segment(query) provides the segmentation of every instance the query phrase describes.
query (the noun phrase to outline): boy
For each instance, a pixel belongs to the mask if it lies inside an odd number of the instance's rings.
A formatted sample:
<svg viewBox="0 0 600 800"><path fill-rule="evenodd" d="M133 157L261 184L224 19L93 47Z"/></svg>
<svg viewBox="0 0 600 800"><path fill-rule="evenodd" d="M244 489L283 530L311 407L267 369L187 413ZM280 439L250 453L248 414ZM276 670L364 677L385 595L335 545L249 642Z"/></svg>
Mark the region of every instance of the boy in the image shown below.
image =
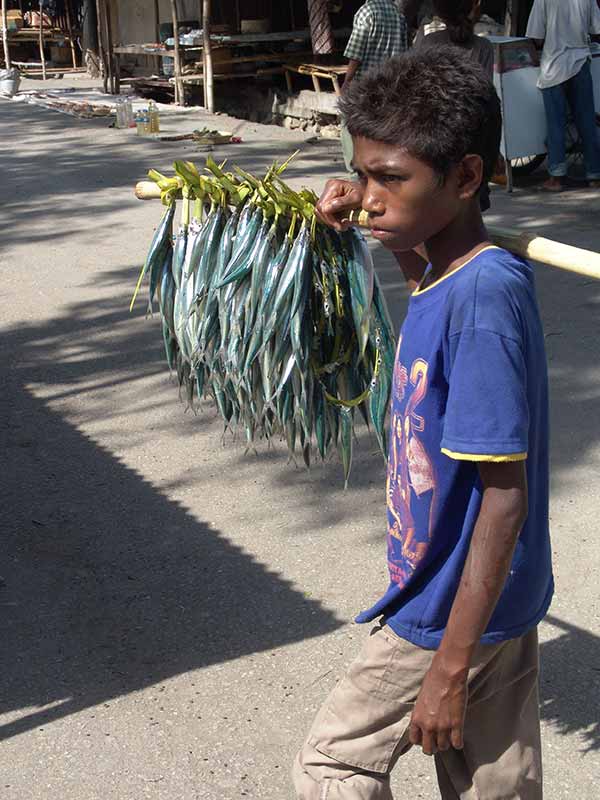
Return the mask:
<svg viewBox="0 0 600 800"><path fill-rule="evenodd" d="M415 288L402 329L394 373L387 489L389 588L381 600L357 618L360 623L380 618L357 659L321 709L294 766L294 783L300 800L391 800L389 774L399 757L415 744L434 757L443 799L538 800L542 797L537 681L538 667L537 625L548 609L553 590L548 523L548 447L547 382L543 334L536 302L532 268L527 262L490 244L481 217L477 193L495 165L500 139L500 105L494 89L479 66L453 46L402 55L352 84L341 104L355 147L354 164L360 182L332 181L318 204L322 221L339 228L340 215L359 204L368 212L371 233L390 250L403 253L423 243L430 263L425 273L406 275Z"/></svg>

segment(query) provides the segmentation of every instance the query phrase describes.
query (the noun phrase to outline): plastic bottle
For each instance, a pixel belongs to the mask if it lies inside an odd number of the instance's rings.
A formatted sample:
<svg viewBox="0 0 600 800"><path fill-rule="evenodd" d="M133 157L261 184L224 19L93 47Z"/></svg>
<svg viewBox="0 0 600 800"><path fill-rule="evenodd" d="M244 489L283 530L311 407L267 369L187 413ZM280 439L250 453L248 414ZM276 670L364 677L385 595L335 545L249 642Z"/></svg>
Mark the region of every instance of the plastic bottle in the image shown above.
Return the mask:
<svg viewBox="0 0 600 800"><path fill-rule="evenodd" d="M150 133L158 133L160 130L160 117L158 108L155 102L152 99L149 103L149 107Z"/></svg>
<svg viewBox="0 0 600 800"><path fill-rule="evenodd" d="M128 123L126 117L126 113L125 102L122 98L116 101L116 117L115 126L119 129L128 127Z"/></svg>
<svg viewBox="0 0 600 800"><path fill-rule="evenodd" d="M133 109L131 101L127 98L124 103L124 115L127 129L135 126L133 114Z"/></svg>

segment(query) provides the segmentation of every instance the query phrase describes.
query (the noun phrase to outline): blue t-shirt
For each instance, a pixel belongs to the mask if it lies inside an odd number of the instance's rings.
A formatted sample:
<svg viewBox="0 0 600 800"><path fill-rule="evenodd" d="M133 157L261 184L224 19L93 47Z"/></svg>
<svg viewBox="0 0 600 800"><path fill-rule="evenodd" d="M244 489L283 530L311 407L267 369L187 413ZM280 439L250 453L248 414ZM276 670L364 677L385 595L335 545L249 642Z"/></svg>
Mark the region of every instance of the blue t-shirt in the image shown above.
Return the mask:
<svg viewBox="0 0 600 800"><path fill-rule="evenodd" d="M367 622L381 615L398 635L426 649L439 646L462 574L482 500L482 489L477 461L527 460L529 512L518 541L509 575L482 641L490 643L517 637L541 621L549 606L553 591L549 530L548 405L547 372L543 332L536 300L533 270L529 263L500 248L489 246L460 268L412 295L398 346L391 406L391 433L387 483L389 587L384 597L372 608L358 616L357 622Z"/></svg>

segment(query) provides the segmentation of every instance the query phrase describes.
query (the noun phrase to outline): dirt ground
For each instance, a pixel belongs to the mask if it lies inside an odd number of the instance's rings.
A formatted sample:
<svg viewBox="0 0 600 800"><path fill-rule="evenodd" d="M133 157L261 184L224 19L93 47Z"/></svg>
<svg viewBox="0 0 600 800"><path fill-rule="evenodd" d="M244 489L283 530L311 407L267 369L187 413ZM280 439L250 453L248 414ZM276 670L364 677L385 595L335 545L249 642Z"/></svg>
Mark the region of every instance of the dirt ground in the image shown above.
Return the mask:
<svg viewBox="0 0 600 800"><path fill-rule="evenodd" d="M196 417L185 412L165 366L157 319L144 319L143 304L131 315L127 304L161 207L135 200L131 187L152 167L166 171L176 157L201 161L206 155L185 142L157 143L109 128L106 120L81 120L21 103L0 100L1 250L1 501L0 796L5 800L179 800L290 799L289 765L319 704L342 673L367 631L351 621L386 585L384 469L373 438L365 431L359 436L350 489L344 493L340 465L335 460L308 472L289 463L282 447L246 455L243 444L223 437L220 422L207 404ZM600 550L597 533L600 492L600 283L539 265L539 296L546 332L552 396L552 523L557 594L541 633L543 721L546 795L553 800L597 800L600 777ZM547 198L530 183L510 196L495 187L490 222L530 229L579 246L600 250L600 194L582 189ZM234 128L244 143L217 148L212 155L258 172L300 148L289 178L319 190L328 176L340 175L343 167L337 142L309 143L305 134L226 119L209 120L198 112L199 127ZM397 768L393 782L397 798L437 798L433 764L413 750ZM407 296L398 271L381 248L374 245L377 266L396 321L401 319Z"/></svg>

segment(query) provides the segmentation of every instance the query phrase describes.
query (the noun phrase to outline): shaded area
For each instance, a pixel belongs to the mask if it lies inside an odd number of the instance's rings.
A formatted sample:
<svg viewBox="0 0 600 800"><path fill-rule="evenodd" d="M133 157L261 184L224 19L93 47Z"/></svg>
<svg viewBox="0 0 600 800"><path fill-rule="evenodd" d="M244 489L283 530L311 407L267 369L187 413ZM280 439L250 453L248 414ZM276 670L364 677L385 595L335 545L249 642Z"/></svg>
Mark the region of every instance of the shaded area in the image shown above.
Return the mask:
<svg viewBox="0 0 600 800"><path fill-rule="evenodd" d="M6 331L0 348L3 392L0 398L3 485L0 512L4 554L0 600L3 610L0 713L34 708L29 715L0 728L4 738L112 697L135 691L176 674L328 632L340 626L336 618L231 543L236 531L216 531L178 505L69 423L30 389L31 384L61 384L61 393L84 406L91 387L127 385L164 371L158 322L130 321L125 307L141 256L137 242L128 240L125 215L110 250L101 228L111 229L120 203L136 208L135 219L147 228L151 215L131 196L131 188L151 164L167 168L176 156L202 161L205 154L159 144L107 139L106 123L72 120L61 115L3 103L2 108L5 141L35 142L38 137L57 137L49 154L42 146L0 151L0 165L11 192L3 244L45 243L77 234L77 245L94 245L109 266L84 277L86 302L72 303L52 319ZM551 375L554 480L567 492L573 467L585 464L599 439L600 395L597 367L600 284L542 266L537 271ZM565 633L543 646L543 717L565 735L579 734L591 749L598 749L598 636L550 617ZM383 468L375 447L360 441L351 482L352 499L332 500L334 488L339 490L341 469L334 461L317 478L282 468L288 456L282 451L262 452L251 464L276 461L282 466L275 479L275 492L303 485L295 500L318 528L350 517L354 503L360 521L367 490L380 485L383 504ZM531 198L507 198L494 193L493 222L507 222L521 209L520 222L552 237L591 247L598 246L591 216L598 211L592 201L584 207L544 200L544 208L534 207ZM403 315L407 295L393 258L377 247L378 268L396 323ZM275 139L221 152L256 172L281 155L287 144ZM338 174L328 153L306 146L310 164L297 163L289 174L293 178ZM211 488L197 473L192 478L200 496ZM123 413L94 401L94 413ZM339 557L348 558L347 543L339 542ZM383 559L384 524L372 535L381 539ZM90 129L96 127L103 137L91 142ZM140 397L140 407L159 400ZM25 216L35 202L37 218ZM82 281L80 264L72 280ZM193 425L207 425L204 413ZM109 185L116 196L102 194ZM64 290L57 279L51 289ZM48 711L35 708L54 703Z"/></svg>
<svg viewBox="0 0 600 800"><path fill-rule="evenodd" d="M562 735L578 734L586 752L600 750L600 723L599 710L600 688L600 637L579 627L563 621L551 614L546 617L546 622L562 631L558 637L542 644L540 648L541 660L540 698L542 719L550 724Z"/></svg>
<svg viewBox="0 0 600 800"><path fill-rule="evenodd" d="M149 343L157 331L139 321L139 334L107 342L104 354L95 335L123 321L124 310L103 313L96 307L96 319L77 314L6 333L2 340L1 454L0 467L3 479L0 527L3 532L3 562L0 601L2 607L0 673L0 713L33 709L19 718L0 726L0 738L6 738L116 696L129 693L184 672L332 631L341 624L327 611L230 542L227 531L216 531L159 492L137 473L63 419L27 388L31 381L78 382L90 376L115 380L121 368L131 372L128 350L137 350L137 368L142 375L156 369L159 353ZM60 363L61 349L70 341L78 343L78 361ZM36 710L52 703L54 708Z"/></svg>
<svg viewBox="0 0 600 800"><path fill-rule="evenodd" d="M275 159L284 160L297 149L308 155L313 163L310 168L293 161L286 173L289 180L303 183L307 175L320 173L333 166L332 149L341 167L343 162L334 143L309 144L278 128L272 139L244 141L243 145L222 145L209 152L187 141L165 142L141 139L134 134L111 128L107 119L81 120L41 108L0 99L3 141L19 143L18 147L0 150L0 167L5 183L11 190L2 199L5 226L3 233L3 246L21 242L49 242L89 231L109 237L113 231L108 221L118 202L124 209L143 206L133 195L134 186L152 167L172 175L172 161L179 159L191 160L201 166L209 154L219 161L224 159L258 174L266 170ZM28 226L21 225L25 214L30 216ZM160 218L159 204L155 202L157 214ZM123 216L123 225L131 222Z"/></svg>

